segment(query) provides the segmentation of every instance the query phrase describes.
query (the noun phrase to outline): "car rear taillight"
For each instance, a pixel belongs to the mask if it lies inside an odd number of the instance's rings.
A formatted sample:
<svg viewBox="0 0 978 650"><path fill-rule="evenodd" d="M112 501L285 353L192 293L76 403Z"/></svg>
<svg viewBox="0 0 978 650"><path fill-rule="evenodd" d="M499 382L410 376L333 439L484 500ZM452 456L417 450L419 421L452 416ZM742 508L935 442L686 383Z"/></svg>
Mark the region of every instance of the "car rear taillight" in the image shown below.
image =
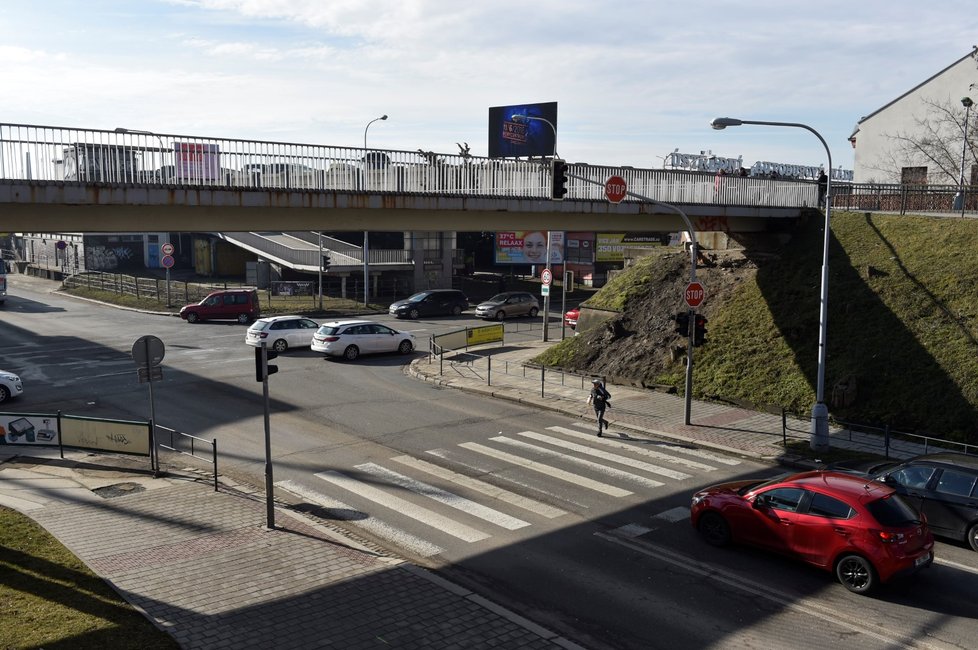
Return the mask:
<svg viewBox="0 0 978 650"><path fill-rule="evenodd" d="M326 342L334 342L339 340L339 336L328 336L330 337L325 337L323 340Z"/></svg>
<svg viewBox="0 0 978 650"><path fill-rule="evenodd" d="M880 530L874 531L884 543L900 543L904 541L905 537L904 533Z"/></svg>
<svg viewBox="0 0 978 650"><path fill-rule="evenodd" d="M267 332L261 332L259 335L259 337L263 339L266 338L267 338L268 334Z"/></svg>

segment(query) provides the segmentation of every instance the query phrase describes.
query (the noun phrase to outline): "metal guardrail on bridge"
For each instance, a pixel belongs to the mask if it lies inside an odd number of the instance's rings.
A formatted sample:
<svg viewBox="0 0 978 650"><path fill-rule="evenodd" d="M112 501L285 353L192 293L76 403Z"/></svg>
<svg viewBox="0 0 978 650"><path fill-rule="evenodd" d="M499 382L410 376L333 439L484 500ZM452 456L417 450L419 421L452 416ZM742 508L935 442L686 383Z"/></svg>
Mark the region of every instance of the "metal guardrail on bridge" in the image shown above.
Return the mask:
<svg viewBox="0 0 978 650"><path fill-rule="evenodd" d="M550 199L551 172L549 159L500 159L422 151L405 151L218 138L124 130L106 130L0 123L0 180L42 182L277 191L356 192L475 197ZM604 201L603 183L613 174L625 178L630 191L666 203L789 208L812 206L817 202L817 187L813 182L732 176L719 177L701 172L576 164L571 164L572 173L588 180L570 179L566 199Z"/></svg>

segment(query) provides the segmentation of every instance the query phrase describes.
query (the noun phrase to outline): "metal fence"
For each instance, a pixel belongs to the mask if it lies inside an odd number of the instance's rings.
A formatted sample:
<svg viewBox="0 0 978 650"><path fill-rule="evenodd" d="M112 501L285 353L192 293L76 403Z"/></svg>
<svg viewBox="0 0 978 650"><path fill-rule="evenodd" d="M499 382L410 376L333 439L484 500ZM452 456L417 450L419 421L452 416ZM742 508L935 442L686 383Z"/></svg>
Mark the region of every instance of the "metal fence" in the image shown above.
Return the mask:
<svg viewBox="0 0 978 650"><path fill-rule="evenodd" d="M911 185L889 184L833 184L832 209L851 211L871 211L896 212L901 214L914 213L951 213L960 212L961 208L954 208L954 198L962 188L956 185ZM963 207L966 212L978 212L978 186L965 186Z"/></svg>
<svg viewBox="0 0 978 650"><path fill-rule="evenodd" d="M174 453L203 460L211 464L214 490L218 492L218 471L217 438L208 440L161 425L156 425L156 431L168 432L167 443L162 442L162 438L158 434L155 439L157 447L162 448Z"/></svg>
<svg viewBox="0 0 978 650"><path fill-rule="evenodd" d="M551 197L552 177L549 159L501 159L424 151L381 150L352 147L216 138L121 129L105 130L4 123L0 125L0 179L25 181L70 182L122 185L331 192L330 191L540 199ZM576 162L569 167L573 177L568 183L567 199L605 200L603 184L613 174L624 178L630 191L663 202L779 207L815 206L818 187L811 181L776 180L758 177L717 177L714 173L592 165Z"/></svg>

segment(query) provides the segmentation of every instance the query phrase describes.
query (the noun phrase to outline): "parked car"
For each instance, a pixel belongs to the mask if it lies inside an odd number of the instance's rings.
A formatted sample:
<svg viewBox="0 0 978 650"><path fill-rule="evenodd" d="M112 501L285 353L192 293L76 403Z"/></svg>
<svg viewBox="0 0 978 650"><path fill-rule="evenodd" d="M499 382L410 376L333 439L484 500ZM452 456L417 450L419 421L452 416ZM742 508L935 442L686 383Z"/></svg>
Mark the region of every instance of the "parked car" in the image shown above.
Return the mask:
<svg viewBox="0 0 978 650"><path fill-rule="evenodd" d="M198 303L187 305L180 309L180 317L192 323L208 320L233 319L242 324L248 323L260 317L260 309L258 293L255 289L215 290Z"/></svg>
<svg viewBox="0 0 978 650"><path fill-rule="evenodd" d="M277 352L283 352L292 347L307 348L311 345L313 337L320 325L312 319L296 315L289 315L262 318L257 320L251 325L246 333L245 340L246 344L259 348L263 340L267 347Z"/></svg>
<svg viewBox="0 0 978 650"><path fill-rule="evenodd" d="M351 362L362 354L392 352L396 351L405 355L411 353L415 348L415 338L412 333L394 329L385 325L363 320L347 320L323 323L314 336L310 347L314 351L321 352L328 356L343 357Z"/></svg>
<svg viewBox="0 0 978 650"><path fill-rule="evenodd" d="M458 315L469 308L469 301L463 292L453 289L433 289L416 293L406 299L392 303L389 308L389 315L399 318L405 318L416 319L422 316L451 315Z"/></svg>
<svg viewBox="0 0 978 650"><path fill-rule="evenodd" d="M859 594L868 593L880 583L923 569L932 563L934 541L925 519L890 486L847 473L821 470L782 476L769 480L743 480L718 485L699 491L692 496L691 523L711 545L720 546L733 542L748 544L798 559L834 573L847 590Z"/></svg>
<svg viewBox="0 0 978 650"><path fill-rule="evenodd" d="M18 375L6 371L0 370L0 404L4 403L9 400L22 394L23 390L22 381Z"/></svg>
<svg viewBox="0 0 978 650"><path fill-rule="evenodd" d="M535 317L539 311L539 304L536 297L528 292L502 292L476 306L475 316L486 319L503 320L509 317L526 316Z"/></svg>
<svg viewBox="0 0 978 650"><path fill-rule="evenodd" d="M566 312L564 316L564 320L565 324L573 329L576 329L576 327L580 312L579 308L572 308Z"/></svg>
<svg viewBox="0 0 978 650"><path fill-rule="evenodd" d="M843 471L849 471L881 482L893 488L907 501L926 516L929 526L936 535L967 542L973 550L978 551L978 456L947 452L919 456L905 461L874 461L850 464L842 463L832 466Z"/></svg>

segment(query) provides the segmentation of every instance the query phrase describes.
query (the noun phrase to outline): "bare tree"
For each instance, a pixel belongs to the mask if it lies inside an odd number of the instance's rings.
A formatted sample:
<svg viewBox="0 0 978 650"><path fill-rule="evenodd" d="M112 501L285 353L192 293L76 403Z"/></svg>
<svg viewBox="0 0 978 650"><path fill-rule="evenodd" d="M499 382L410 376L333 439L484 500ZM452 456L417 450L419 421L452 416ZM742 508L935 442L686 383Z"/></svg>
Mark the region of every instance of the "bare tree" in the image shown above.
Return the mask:
<svg viewBox="0 0 978 650"><path fill-rule="evenodd" d="M895 144L873 169L880 172L895 182L901 182L903 168L917 166L925 166L929 169L928 178L931 182L937 181L955 185L959 182L960 167L964 138L966 109L959 103L948 98L943 100L929 99L923 100L921 112L913 115L913 128L882 135ZM978 162L978 111L972 110L969 119L965 169L973 169ZM973 173L970 178L966 175L965 184L975 184Z"/></svg>

